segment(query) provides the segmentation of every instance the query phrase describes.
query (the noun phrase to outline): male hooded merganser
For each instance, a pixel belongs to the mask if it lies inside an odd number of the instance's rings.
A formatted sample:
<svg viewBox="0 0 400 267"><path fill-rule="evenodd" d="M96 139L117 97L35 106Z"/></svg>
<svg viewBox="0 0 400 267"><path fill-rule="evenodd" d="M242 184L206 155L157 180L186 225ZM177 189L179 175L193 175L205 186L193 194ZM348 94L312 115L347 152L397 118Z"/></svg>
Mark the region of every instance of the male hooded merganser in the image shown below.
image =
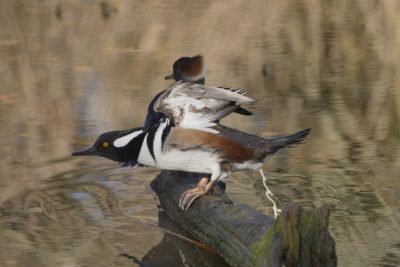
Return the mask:
<svg viewBox="0 0 400 267"><path fill-rule="evenodd" d="M173 79L178 83L179 83L188 89L195 90L202 90L205 80L205 75L203 58L200 54L193 57L182 57L175 61L173 65L173 73L165 77L165 79ZM172 85L172 86L156 95L151 102L148 108L148 112L145 121L144 126L145 132L152 126L157 124L161 119L166 117L164 114L155 108L156 102L160 103L160 98L166 96L166 91L173 89L176 84ZM225 115L215 119L216 122L223 117L227 116L229 113L234 112L247 116L252 114L251 112L243 108L238 104L234 102L230 103L225 102L223 105L229 112ZM209 104L203 106L210 109L209 111L216 107L221 115L221 101L215 106ZM198 95L197 102L199 103L203 100ZM186 113L193 110L186 107ZM241 95L247 92L245 91L241 91ZM233 90L229 88L220 88L222 89ZM206 111L203 108L201 112Z"/></svg>
<svg viewBox="0 0 400 267"><path fill-rule="evenodd" d="M242 141L238 136L239 131L225 131L223 126L217 125L219 134L199 130L171 126L168 119L163 119L158 125L151 127L147 132L142 128L136 128L128 130L108 132L100 135L92 147L88 149L72 153L73 156L95 155L104 157L121 163L134 161L138 164L169 170L177 170L211 174L210 180L206 177L200 180L198 186L183 193L178 204L186 211L195 199L208 193L213 187L217 181L224 178L233 172L248 169L260 169L263 163L276 152L281 149L300 142L309 134L310 128L288 136L271 139L265 139L241 133L245 138L255 142Z"/></svg>

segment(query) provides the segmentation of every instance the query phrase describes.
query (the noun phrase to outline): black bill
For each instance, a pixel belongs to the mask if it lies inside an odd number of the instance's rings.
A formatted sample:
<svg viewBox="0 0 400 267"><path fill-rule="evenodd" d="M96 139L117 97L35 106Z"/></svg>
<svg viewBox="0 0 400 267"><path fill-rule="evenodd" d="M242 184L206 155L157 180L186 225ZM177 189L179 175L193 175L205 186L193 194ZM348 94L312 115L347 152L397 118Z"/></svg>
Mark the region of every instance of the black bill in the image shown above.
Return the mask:
<svg viewBox="0 0 400 267"><path fill-rule="evenodd" d="M71 154L73 156L82 156L93 155L97 155L97 152L95 147L94 146L87 149L79 151L76 151Z"/></svg>
<svg viewBox="0 0 400 267"><path fill-rule="evenodd" d="M171 74L164 77L165 80L169 80L174 79L174 74Z"/></svg>

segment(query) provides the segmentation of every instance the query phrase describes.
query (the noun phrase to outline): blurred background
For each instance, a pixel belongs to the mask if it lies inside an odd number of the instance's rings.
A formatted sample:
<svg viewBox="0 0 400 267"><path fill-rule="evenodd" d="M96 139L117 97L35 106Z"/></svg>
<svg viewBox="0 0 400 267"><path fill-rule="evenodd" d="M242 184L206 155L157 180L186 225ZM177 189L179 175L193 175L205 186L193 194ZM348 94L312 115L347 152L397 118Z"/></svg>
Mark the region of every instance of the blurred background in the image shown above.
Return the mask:
<svg viewBox="0 0 400 267"><path fill-rule="evenodd" d="M371 1L367 0L347 0L231 1L203 1L59 0L1 0L0 8L0 266L137 266L132 261L117 254L124 253L141 258L163 239L164 234L155 228L149 228L146 224L157 224L159 210L147 187L159 170L119 168L119 164L100 158L71 158L71 151L91 145L99 133L111 130L131 128L142 125L148 103L155 94L172 83L162 78L172 72L172 64L178 57L201 54L205 57L207 84L246 88L258 102L249 108L256 114L248 118L233 115L222 122L226 125L265 137L285 135L311 126L313 132L302 145L279 153L265 165L271 189L277 196L282 206L294 201L310 206L325 203L334 205L330 223L330 230L336 242L339 266L400 266L400 260L400 25L400 2L396 0ZM226 179L228 193L234 200L244 202L264 212L270 204L265 197L260 176L255 172L240 172Z"/></svg>

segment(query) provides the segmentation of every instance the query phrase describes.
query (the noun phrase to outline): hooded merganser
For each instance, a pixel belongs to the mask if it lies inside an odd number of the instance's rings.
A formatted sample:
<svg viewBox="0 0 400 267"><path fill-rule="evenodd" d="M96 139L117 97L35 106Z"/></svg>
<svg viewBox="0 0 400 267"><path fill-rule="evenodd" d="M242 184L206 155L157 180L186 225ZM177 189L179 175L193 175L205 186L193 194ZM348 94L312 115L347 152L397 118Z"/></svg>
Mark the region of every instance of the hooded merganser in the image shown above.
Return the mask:
<svg viewBox="0 0 400 267"><path fill-rule="evenodd" d="M175 61L173 65L173 73L165 77L165 79L174 79L178 83L187 83L191 85L196 84L204 85L205 81L205 75L203 58L201 55L197 55L193 57L182 57ZM174 88L175 84L167 89L159 93L154 97L149 106L147 115L145 119L144 127L145 131L149 129L154 125L158 124L161 119L166 117L163 113L156 110L154 106L157 101L159 101L160 96L164 95L165 97L165 92ZM225 101L225 106L230 110L227 114L214 120L217 121L223 117L227 116L229 113L234 112L247 116L252 114L251 112L243 108L238 104L234 102L229 105ZM194 90L198 89L202 90L203 87L199 86L193 86L190 88ZM219 103L217 107L221 108L221 103ZM223 89L231 90L233 89L227 88L220 88ZM242 90L242 94L246 93ZM186 112L190 111L186 108ZM199 98L197 102L201 101ZM205 111L203 108L203 112Z"/></svg>
<svg viewBox="0 0 400 267"><path fill-rule="evenodd" d="M198 186L183 193L179 202L180 207L187 210L195 199L208 193L213 187L217 181L224 178L233 172L248 169L260 169L263 163L276 152L281 149L300 142L309 134L310 128L288 136L271 139L264 139L236 131L225 131L221 125L217 125L219 134L194 129L190 129L172 126L168 119L163 119L158 125L151 127L147 132L142 128L136 128L128 130L107 132L99 136L93 146L88 149L72 153L73 156L97 155L119 162L134 162L141 165L152 166L168 170L177 170L211 174L210 180L206 177L200 180ZM243 139L248 139L245 143Z"/></svg>

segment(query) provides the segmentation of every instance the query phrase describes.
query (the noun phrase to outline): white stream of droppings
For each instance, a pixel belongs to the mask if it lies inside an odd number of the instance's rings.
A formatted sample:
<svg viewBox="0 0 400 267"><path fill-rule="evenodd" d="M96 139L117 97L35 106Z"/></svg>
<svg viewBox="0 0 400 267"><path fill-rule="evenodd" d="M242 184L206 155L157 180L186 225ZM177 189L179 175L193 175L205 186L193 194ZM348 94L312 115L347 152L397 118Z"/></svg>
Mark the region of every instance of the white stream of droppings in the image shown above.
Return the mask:
<svg viewBox="0 0 400 267"><path fill-rule="evenodd" d="M262 168L260 168L259 172L262 177L262 181L264 186L266 190L266 197L271 201L273 205L272 209L273 209L275 220L282 211L281 209L277 208L275 201L270 197L275 195L271 192L266 183L267 179L264 173Z"/></svg>

